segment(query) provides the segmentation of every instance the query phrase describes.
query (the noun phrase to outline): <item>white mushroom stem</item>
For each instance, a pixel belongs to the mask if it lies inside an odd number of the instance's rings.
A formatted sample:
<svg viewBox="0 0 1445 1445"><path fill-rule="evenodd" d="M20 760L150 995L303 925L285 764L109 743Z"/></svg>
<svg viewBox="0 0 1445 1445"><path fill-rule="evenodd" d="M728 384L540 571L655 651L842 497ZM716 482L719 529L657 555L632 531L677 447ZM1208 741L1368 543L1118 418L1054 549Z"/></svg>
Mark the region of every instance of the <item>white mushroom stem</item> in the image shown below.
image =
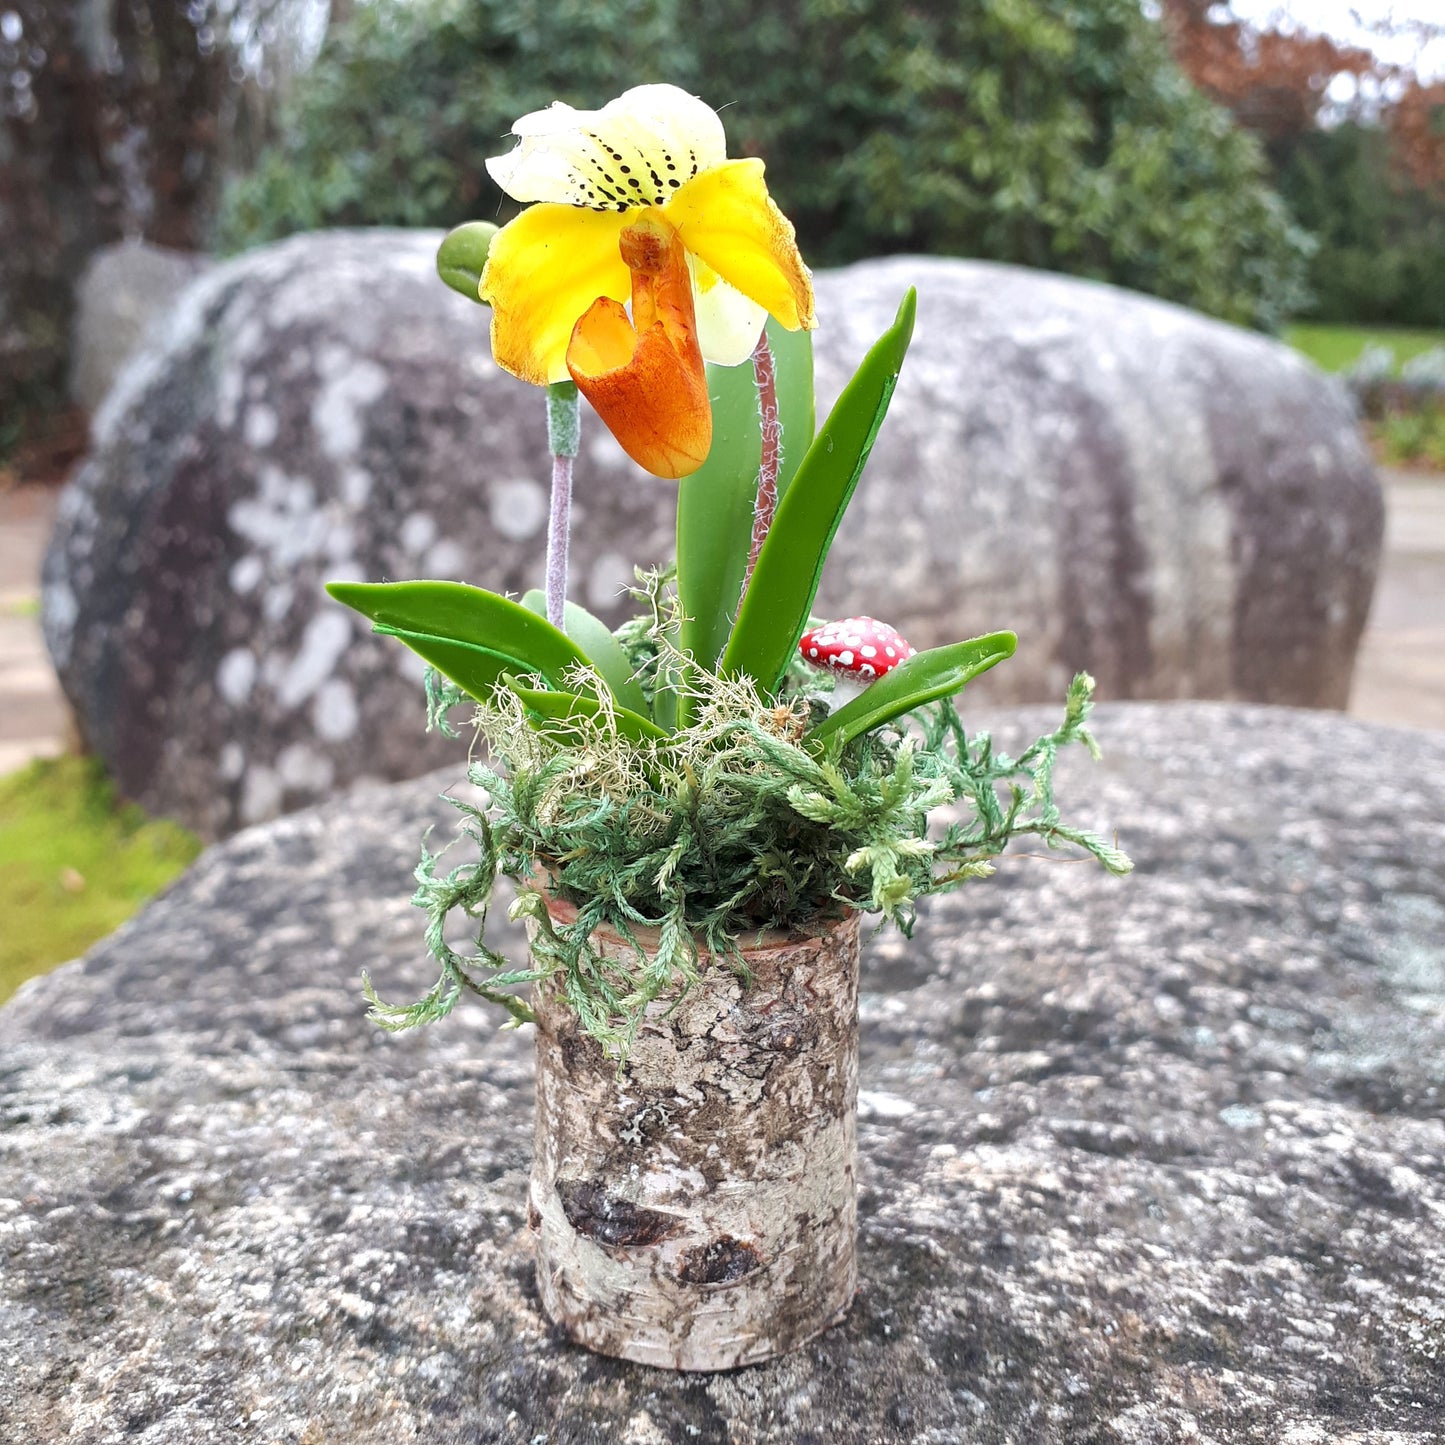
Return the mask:
<svg viewBox="0 0 1445 1445"><path fill-rule="evenodd" d="M856 677L843 674L835 674L835 684L828 703L830 713L834 712L863 694L873 679L861 680Z"/></svg>

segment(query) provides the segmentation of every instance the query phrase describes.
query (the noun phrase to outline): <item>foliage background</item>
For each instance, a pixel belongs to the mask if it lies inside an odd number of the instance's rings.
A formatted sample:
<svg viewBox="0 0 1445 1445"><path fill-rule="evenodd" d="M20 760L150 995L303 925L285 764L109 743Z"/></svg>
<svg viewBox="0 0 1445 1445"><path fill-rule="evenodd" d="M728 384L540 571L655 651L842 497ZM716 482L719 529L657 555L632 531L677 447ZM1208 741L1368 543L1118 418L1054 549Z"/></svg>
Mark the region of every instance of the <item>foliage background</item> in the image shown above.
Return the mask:
<svg viewBox="0 0 1445 1445"><path fill-rule="evenodd" d="M669 79L723 107L733 152L760 155L811 259L824 265L902 251L968 255L1041 266L1141 289L1244 324L1273 328L1302 303L1309 244L1270 187L1260 146L1188 83L1170 58L1163 31L1130 0L924 0L902 8L886 0L723 0L696 7L673 0L620 0L604 6L577 0L376 0L335 31L283 124L282 138L226 197L219 235L232 250L317 226L359 224L450 225L479 215L504 218L481 164L504 149L511 120L556 98L594 107L633 83Z"/></svg>
<svg viewBox="0 0 1445 1445"><path fill-rule="evenodd" d="M1432 24L1426 5L1402 6L1399 18L1374 25L1374 39L1409 38L1417 60L1385 60L1383 50L1314 33L1307 28L1318 13L1310 0L1294 0L1269 29L1241 21L1214 0L1161 0L1164 31L1181 66L1200 91L1222 105L1264 145L1276 184L1297 220L1317 240L1309 276L1310 297L1297 314L1337 322L1445 327L1445 81L1434 79L1419 59L1432 36L1445 42L1445 9ZM1363 25L1357 38L1367 40L1372 32Z"/></svg>
<svg viewBox="0 0 1445 1445"><path fill-rule="evenodd" d="M63 405L74 282L93 250L132 237L186 250L207 244L224 172L249 165L269 129L269 110L286 88L287 69L276 57L296 53L294 0L5 0L0 6L0 457L17 441L22 414L55 409Z"/></svg>
<svg viewBox="0 0 1445 1445"><path fill-rule="evenodd" d="M1311 130L1293 139L1280 158L1279 187L1299 220L1318 238L1318 250L1311 267L1311 299L1299 314L1303 317L1397 326L1445 327L1445 191L1416 187L1393 166L1388 133L1350 122L1328 130Z"/></svg>

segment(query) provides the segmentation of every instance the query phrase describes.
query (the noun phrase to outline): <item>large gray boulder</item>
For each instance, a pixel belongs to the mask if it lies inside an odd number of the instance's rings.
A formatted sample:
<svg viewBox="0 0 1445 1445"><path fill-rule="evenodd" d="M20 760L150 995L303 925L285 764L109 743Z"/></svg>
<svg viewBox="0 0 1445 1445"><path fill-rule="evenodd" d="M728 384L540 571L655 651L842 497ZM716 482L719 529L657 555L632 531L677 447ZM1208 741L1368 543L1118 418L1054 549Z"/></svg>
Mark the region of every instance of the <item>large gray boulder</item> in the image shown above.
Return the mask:
<svg viewBox="0 0 1445 1445"><path fill-rule="evenodd" d="M423 735L415 660L323 598L327 578L455 577L519 594L541 578L548 480L542 397L491 363L484 311L445 289L432 272L437 234L379 231L307 235L223 265L183 294L164 336L142 350L97 418L93 454L68 493L46 567L43 619L52 654L85 736L129 794L214 836L320 797L345 780L411 776L460 753ZM1011 625L1021 633L1019 656L981 682L978 695L1008 702L1058 697L1074 669L1092 669L1105 697L1203 695L1342 707L1373 582L1383 518L1379 491L1343 392L1280 345L1116 289L985 263L897 258L820 275L817 349L821 402L829 404L911 283L920 286L919 331L891 412L823 583L820 611L880 615L922 646ZM634 565L670 556L675 488L640 474L595 419L587 419L576 494L572 596L617 622Z"/></svg>
<svg viewBox="0 0 1445 1445"><path fill-rule="evenodd" d="M529 1030L505 1034L476 1006L419 1035L387 1037L363 1022L356 975L368 967L387 996L430 982L407 898L418 833L449 812L430 798L454 773L351 797L246 833L209 852L171 892L82 961L26 986L0 1013L0 1435L6 1442L441 1445L715 1442L944 1445L962 1440L1115 1445L1439 1441L1445 1388L1445 854L1445 738L1276 708L1134 704L1099 709L1104 765L1073 757L1061 777L1073 812L1118 831L1140 867L1130 879L1022 858L926 911L912 944L882 934L866 950L862 1002L860 1294L846 1322L789 1359L729 1375L685 1377L593 1357L563 1342L539 1314L524 1218L532 1108ZM1051 711L1004 718L1002 736L1030 734Z"/></svg>
<svg viewBox="0 0 1445 1445"><path fill-rule="evenodd" d="M214 263L206 256L133 240L98 249L87 263L76 289L69 384L72 400L91 413L101 405L123 367L142 342L151 323L170 314L181 291Z"/></svg>

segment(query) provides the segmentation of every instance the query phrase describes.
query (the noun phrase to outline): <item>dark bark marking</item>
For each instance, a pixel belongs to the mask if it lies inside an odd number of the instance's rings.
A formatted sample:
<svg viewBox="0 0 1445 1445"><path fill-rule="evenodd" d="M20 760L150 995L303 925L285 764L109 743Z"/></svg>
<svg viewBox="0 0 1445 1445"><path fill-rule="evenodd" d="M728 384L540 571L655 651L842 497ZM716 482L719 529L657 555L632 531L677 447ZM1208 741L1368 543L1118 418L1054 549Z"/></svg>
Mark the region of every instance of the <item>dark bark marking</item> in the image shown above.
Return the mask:
<svg viewBox="0 0 1445 1445"><path fill-rule="evenodd" d="M687 1251L682 1257L678 1273L682 1282L698 1285L724 1285L736 1283L763 1266L763 1259L752 1245L725 1235L714 1241Z"/></svg>
<svg viewBox="0 0 1445 1445"><path fill-rule="evenodd" d="M657 1244L677 1231L678 1222L674 1216L640 1206L610 1193L595 1182L558 1179L556 1189L568 1222L577 1233L606 1247L644 1247Z"/></svg>

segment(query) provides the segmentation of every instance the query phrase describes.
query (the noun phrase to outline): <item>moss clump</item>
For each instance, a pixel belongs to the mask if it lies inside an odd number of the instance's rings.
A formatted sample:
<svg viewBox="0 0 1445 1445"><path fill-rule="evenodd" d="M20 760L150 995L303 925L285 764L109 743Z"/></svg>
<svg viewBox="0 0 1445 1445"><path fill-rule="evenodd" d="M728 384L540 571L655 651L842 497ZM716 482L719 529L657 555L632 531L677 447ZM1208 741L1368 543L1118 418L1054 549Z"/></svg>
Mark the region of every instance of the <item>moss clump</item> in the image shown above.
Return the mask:
<svg viewBox="0 0 1445 1445"><path fill-rule="evenodd" d="M95 759L69 757L36 763L0 779L0 1001L7 999L24 980L78 955L121 924L188 865L200 850L199 840L173 822L150 820L136 805L120 803L100 764Z"/></svg>
<svg viewBox="0 0 1445 1445"><path fill-rule="evenodd" d="M427 943L443 970L432 992L412 1006L387 1006L370 993L375 1021L393 1029L442 1018L465 988L502 1005L519 1021L531 1017L525 1002L504 990L543 976L559 975L564 996L591 1036L622 1057L649 1002L696 979L704 954L741 965L740 947L762 930L808 925L851 909L877 913L909 934L918 900L987 875L1012 838L1027 836L1085 852L1116 874L1129 870L1129 859L1102 839L1063 824L1053 798L1053 766L1059 748L1075 741L1094 748L1086 726L1092 679L1076 678L1061 725L1013 759L995 751L987 734L969 739L950 701L832 749L812 747L805 728L816 699L797 695L769 707L746 680L724 680L694 667L693 722L665 739L639 742L625 735L607 713L572 718L563 729L537 728L518 697L502 688L476 712L479 732L499 767L474 762L470 776L492 800L485 811L457 802L480 859L441 874L431 853L423 854L414 902L428 913ZM484 944L487 908L499 873L522 885L515 913L533 920L532 968L514 967ZM475 954L463 957L446 942L447 921L457 910L478 921ZM603 927L637 945L630 962L606 958L590 940ZM551 893L577 908L574 923L553 921L537 888L544 880ZM640 929L657 929L656 947L642 947ZM940 809L959 811L935 823Z"/></svg>

